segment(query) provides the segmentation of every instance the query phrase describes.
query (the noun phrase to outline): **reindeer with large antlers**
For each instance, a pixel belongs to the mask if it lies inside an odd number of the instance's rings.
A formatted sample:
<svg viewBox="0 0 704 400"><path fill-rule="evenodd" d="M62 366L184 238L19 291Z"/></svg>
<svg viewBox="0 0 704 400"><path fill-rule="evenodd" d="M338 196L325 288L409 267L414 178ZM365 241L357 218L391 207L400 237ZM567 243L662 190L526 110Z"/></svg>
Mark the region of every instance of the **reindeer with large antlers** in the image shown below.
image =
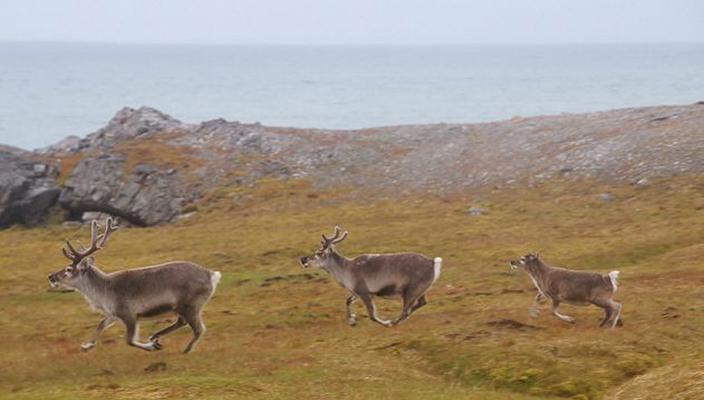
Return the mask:
<svg viewBox="0 0 704 400"><path fill-rule="evenodd" d="M350 292L346 302L347 308L347 323L353 327L356 323L356 316L351 309L351 304L359 298L364 302L371 320L387 327L394 326L408 319L412 313L427 304L425 293L438 278L441 271L442 259L437 256L434 260L417 253L365 254L350 260L337 252L334 246L347 238L348 232L341 233L341 229L336 225L334 235L331 239L322 234L322 247L309 257L305 256L300 258L301 263L305 268L312 267L322 268L332 275L338 283ZM401 296L403 303L402 313L392 321L379 319L372 296L385 297Z"/></svg>
<svg viewBox="0 0 704 400"><path fill-rule="evenodd" d="M127 344L148 351L161 350L160 338L165 335L187 325L193 330L193 337L185 349L184 354L192 351L206 329L201 316L201 310L213 294L221 276L219 272L209 270L190 262L179 261L141 268L105 273L96 266L92 254L105 247L109 237L119 227L108 217L104 233L98 235L99 225L94 219L91 224L91 244L87 249L81 245L77 249L67 240L62 252L71 262L68 266L48 276L50 284L55 287L59 285L79 290L94 310L103 313L105 317L98 325L92 338L81 346L84 352L94 347L101 332L119 320L125 323ZM169 312L177 314L178 318L173 324L150 336L148 342L139 342L138 319L158 316Z"/></svg>

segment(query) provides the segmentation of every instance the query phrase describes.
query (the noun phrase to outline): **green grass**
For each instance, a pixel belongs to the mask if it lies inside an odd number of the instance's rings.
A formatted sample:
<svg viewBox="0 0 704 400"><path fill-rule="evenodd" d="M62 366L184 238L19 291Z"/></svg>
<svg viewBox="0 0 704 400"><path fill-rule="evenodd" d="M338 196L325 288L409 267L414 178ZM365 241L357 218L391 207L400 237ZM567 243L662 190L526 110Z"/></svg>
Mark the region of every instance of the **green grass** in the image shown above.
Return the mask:
<svg viewBox="0 0 704 400"><path fill-rule="evenodd" d="M126 346L121 324L105 332L95 350L81 353L79 344L90 336L99 320L78 293L47 293L46 275L65 265L59 250L64 237L86 237L86 230L65 229L58 225L37 229L13 228L0 232L0 335L4 341L0 359L0 398L24 399L167 398L407 398L440 399L621 398L667 398L670 393L689 393L704 382L702 375L680 369L702 367L704 354L694 351L704 336L704 280L699 263L704 256L704 177L683 177L641 188L631 186L609 187L591 182L554 182L531 188L487 191L446 198L412 198L390 201L357 198L345 191L316 192L307 182L266 181L251 190L225 188L197 206L197 215L170 226L120 230L96 259L106 272L178 259L191 260L224 273L221 285L204 313L208 330L197 351L187 356L179 354L191 336L185 329L163 339L164 351L148 353ZM429 304L398 328L386 329L370 322L358 304L359 323L354 328L345 325L344 291L323 272L303 270L296 257L313 253L323 232L329 234L336 223L349 230L351 236L338 248L349 257L365 252L416 251L444 258L443 275L429 293ZM622 329L598 329L601 309L564 306L561 311L578 319L572 326L551 317L546 305L536 320L527 316L534 292L529 278L521 273L509 273L508 261L530 251L539 251L549 263L604 272L621 269L622 285L616 298L624 303ZM400 311L399 301L379 301L381 315L392 316ZM169 317L141 323L143 337L166 324ZM473 218L465 210L478 203L488 212ZM607 190L617 199L603 203L597 195ZM165 370L144 371L156 363L165 363ZM529 325L525 328L500 322L506 319Z"/></svg>

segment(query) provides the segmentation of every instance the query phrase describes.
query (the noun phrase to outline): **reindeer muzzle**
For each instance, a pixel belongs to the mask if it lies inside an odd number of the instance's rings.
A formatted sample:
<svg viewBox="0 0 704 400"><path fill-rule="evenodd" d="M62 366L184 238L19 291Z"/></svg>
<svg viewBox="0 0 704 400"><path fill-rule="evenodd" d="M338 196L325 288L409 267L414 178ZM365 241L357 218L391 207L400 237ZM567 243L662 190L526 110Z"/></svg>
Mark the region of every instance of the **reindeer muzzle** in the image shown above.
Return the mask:
<svg viewBox="0 0 704 400"><path fill-rule="evenodd" d="M300 262L304 268L308 268L308 265L309 257L305 256L301 257L300 258Z"/></svg>

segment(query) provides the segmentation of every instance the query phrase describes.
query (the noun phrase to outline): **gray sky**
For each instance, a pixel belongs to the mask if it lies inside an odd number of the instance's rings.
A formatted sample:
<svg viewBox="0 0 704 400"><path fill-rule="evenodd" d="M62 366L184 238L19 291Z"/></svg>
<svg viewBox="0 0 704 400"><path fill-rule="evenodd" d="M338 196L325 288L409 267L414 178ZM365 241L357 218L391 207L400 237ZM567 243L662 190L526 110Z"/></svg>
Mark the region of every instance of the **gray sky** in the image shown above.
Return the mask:
<svg viewBox="0 0 704 400"><path fill-rule="evenodd" d="M90 41L127 43L298 44L417 44L458 43L543 43L704 42L704 1L698 0L584 0L485 0L479 1L437 0L117 0L0 0L0 40Z"/></svg>

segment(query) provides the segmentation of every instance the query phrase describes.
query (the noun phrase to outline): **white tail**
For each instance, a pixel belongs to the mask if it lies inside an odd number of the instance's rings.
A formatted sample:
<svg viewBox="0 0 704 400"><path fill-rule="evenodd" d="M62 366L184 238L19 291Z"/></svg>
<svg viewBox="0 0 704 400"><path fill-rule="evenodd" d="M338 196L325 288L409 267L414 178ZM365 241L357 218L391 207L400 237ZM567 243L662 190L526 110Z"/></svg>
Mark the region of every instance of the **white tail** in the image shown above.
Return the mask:
<svg viewBox="0 0 704 400"><path fill-rule="evenodd" d="M443 261L441 257L436 257L434 260L434 273L433 284L439 277L441 272L442 262Z"/></svg>
<svg viewBox="0 0 704 400"><path fill-rule="evenodd" d="M620 272L621 271L615 270L610 272L609 271L608 275L611 281L613 288L613 293L616 293L619 284L618 279Z"/></svg>
<svg viewBox="0 0 704 400"><path fill-rule="evenodd" d="M211 274L211 281L213 288L213 292L214 292L221 278L221 273L218 271L213 271Z"/></svg>

